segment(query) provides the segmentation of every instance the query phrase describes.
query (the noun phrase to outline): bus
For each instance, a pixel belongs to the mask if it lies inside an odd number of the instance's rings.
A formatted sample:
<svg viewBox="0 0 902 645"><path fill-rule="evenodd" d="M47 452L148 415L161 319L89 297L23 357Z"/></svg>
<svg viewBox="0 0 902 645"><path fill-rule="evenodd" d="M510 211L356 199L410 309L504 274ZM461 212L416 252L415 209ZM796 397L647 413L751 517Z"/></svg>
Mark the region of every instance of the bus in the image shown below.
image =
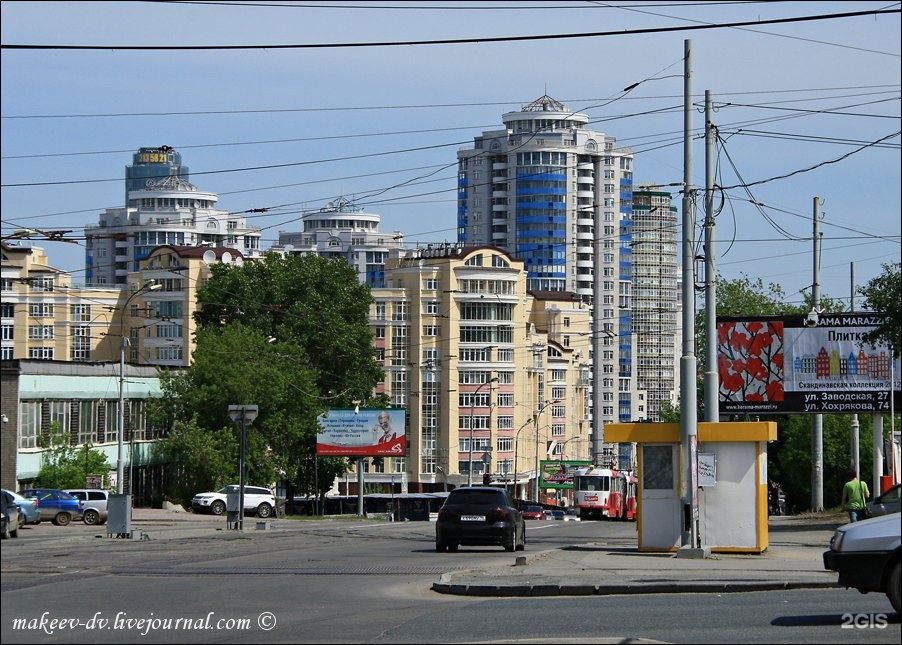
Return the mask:
<svg viewBox="0 0 902 645"><path fill-rule="evenodd" d="M605 518L614 519L635 520L637 512L636 496L637 492L637 480L632 474L614 469L589 466L576 469L574 476L574 504L582 520Z"/></svg>

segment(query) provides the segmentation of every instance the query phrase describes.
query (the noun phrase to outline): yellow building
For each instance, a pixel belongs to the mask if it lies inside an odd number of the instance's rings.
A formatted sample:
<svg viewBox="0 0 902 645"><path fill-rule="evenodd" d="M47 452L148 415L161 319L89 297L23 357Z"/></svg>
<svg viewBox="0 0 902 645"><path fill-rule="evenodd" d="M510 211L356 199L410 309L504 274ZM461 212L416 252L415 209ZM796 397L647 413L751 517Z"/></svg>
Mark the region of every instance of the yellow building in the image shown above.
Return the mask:
<svg viewBox="0 0 902 645"><path fill-rule="evenodd" d="M414 251L409 256L389 261L386 266L387 288L374 289L371 323L386 377L376 392L388 394L392 406L407 409L408 456L386 460L377 469L405 477L409 492L431 492L455 485L488 481L516 486L516 496L529 499L536 495L536 475L543 459L589 459L590 431L587 411L590 364L590 307L568 292L528 293L524 264L497 247L444 247ZM555 501L541 491L542 500Z"/></svg>
<svg viewBox="0 0 902 645"><path fill-rule="evenodd" d="M73 286L71 274L51 266L42 247L2 243L2 260L0 264L2 279L2 360L27 359L90 362L118 360L119 352L118 338L109 333L111 326L117 322L121 303L127 296L119 287L91 288Z"/></svg>
<svg viewBox="0 0 902 645"><path fill-rule="evenodd" d="M134 285L154 284L154 290L147 290L128 307L125 322L130 344L128 362L173 367L189 365L194 347L194 314L197 309L197 288L203 286L209 278L211 265L217 263L241 265L244 259L240 252L226 247L197 247L165 245L155 247L141 264L141 271L130 275L129 282Z"/></svg>

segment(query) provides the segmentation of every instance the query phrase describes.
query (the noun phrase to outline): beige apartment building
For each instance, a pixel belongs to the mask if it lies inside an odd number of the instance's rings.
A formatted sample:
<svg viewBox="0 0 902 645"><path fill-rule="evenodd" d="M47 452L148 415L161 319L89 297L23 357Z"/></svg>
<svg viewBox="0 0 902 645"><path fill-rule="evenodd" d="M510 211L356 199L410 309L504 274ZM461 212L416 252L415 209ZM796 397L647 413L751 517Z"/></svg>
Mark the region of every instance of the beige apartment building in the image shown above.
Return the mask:
<svg viewBox="0 0 902 645"><path fill-rule="evenodd" d="M453 485L488 482L515 487L517 497L555 501L535 487L542 460L589 459L590 445L589 410L591 308L572 292L528 292L524 264L496 246L465 247L449 245L418 250L386 264L387 288L373 290L372 327L386 378L378 390L388 395L392 406L407 409L408 452L405 458L386 459L381 469L406 478L409 492L436 492Z"/></svg>
<svg viewBox="0 0 902 645"><path fill-rule="evenodd" d="M119 287L87 288L73 285L71 274L51 266L43 249L35 246L19 245L3 242L0 251L2 255L0 266L0 289L2 293L2 339L0 345L3 360L26 359L89 362L119 360L119 339L109 332L119 321L120 304L127 296Z"/></svg>

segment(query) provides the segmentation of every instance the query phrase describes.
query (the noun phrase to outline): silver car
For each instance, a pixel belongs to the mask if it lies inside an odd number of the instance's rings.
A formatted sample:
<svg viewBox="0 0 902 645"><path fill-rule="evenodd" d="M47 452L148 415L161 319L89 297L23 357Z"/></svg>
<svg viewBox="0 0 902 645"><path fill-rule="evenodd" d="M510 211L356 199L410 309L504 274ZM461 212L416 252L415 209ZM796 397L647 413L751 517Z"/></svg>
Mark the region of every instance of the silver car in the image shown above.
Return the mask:
<svg viewBox="0 0 902 645"><path fill-rule="evenodd" d="M82 501L84 510L83 520L86 525L102 524L106 522L108 517L108 505L109 491L97 489L64 489L65 492Z"/></svg>
<svg viewBox="0 0 902 645"><path fill-rule="evenodd" d="M877 497L867 505L872 517L900 512L900 487L902 484L896 484Z"/></svg>

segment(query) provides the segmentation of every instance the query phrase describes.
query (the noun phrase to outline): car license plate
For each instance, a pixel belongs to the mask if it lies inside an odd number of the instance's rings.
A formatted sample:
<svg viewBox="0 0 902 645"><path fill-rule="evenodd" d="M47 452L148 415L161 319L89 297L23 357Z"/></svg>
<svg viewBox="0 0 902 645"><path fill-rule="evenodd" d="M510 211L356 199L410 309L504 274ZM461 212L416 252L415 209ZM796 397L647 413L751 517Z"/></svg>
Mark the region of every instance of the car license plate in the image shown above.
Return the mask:
<svg viewBox="0 0 902 645"><path fill-rule="evenodd" d="M485 522L485 515L461 515L461 521L470 522Z"/></svg>

